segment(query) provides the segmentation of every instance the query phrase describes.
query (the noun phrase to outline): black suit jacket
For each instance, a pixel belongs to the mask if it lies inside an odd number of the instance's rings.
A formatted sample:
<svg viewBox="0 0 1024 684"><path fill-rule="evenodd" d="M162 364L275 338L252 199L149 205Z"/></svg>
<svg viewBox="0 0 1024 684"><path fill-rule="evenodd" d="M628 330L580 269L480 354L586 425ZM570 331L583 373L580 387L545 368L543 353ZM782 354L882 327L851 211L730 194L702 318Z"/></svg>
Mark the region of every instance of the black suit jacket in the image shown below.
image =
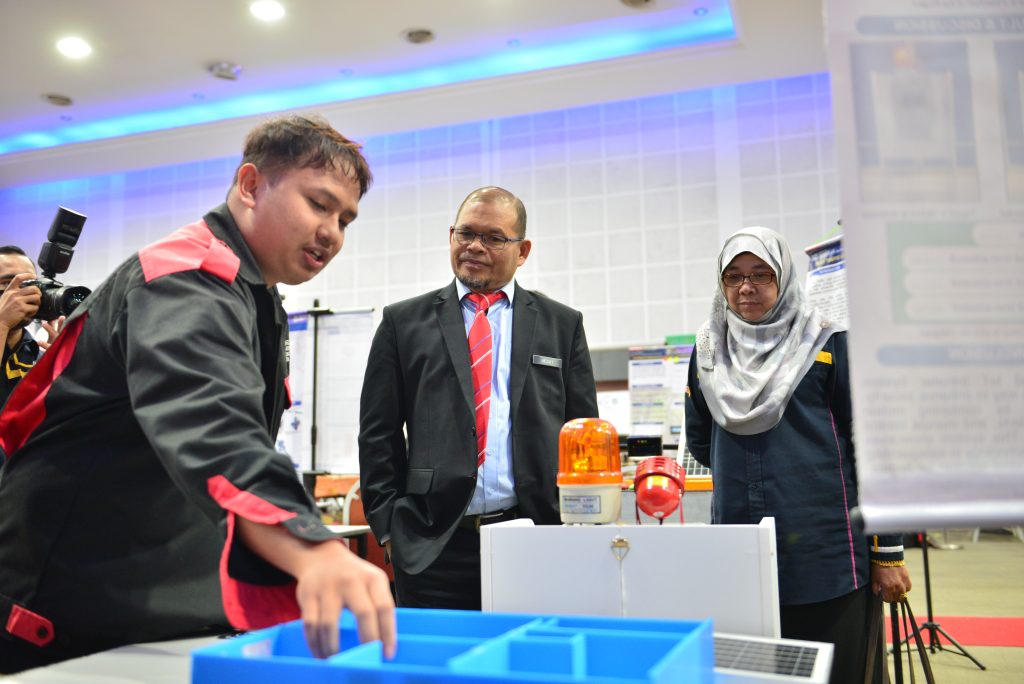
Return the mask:
<svg viewBox="0 0 1024 684"><path fill-rule="evenodd" d="M428 567L441 552L471 502L477 474L475 425L467 334L454 281L445 288L387 306L371 347L361 395L359 449L362 498L369 523L378 539L391 537L394 563L412 575ZM598 416L595 385L581 314L563 304L517 286L514 294L510 383L513 476L520 513L538 524L560 524L556 481L559 431L568 419ZM561 368L535 362L535 356L561 360Z"/></svg>

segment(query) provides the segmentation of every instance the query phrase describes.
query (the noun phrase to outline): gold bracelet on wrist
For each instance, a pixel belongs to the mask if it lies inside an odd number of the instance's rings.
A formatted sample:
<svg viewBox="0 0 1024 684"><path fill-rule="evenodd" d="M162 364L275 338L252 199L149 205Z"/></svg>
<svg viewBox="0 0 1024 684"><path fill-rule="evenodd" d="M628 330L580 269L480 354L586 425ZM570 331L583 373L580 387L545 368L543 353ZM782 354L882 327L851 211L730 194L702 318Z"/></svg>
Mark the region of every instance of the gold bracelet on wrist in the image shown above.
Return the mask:
<svg viewBox="0 0 1024 684"><path fill-rule="evenodd" d="M872 564L881 566L886 567L905 567L905 560L883 560L871 559Z"/></svg>

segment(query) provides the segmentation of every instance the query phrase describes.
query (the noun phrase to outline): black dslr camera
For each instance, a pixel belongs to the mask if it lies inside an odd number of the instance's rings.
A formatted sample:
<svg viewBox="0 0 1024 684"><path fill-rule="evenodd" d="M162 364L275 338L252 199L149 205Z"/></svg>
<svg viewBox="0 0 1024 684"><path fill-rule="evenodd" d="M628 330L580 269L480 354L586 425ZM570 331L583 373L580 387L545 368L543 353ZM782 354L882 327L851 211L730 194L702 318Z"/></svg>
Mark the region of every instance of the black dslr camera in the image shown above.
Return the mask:
<svg viewBox="0 0 1024 684"><path fill-rule="evenodd" d="M48 233L47 241L42 246L38 260L38 267L42 273L42 277L22 283L22 287L35 286L41 290L42 296L39 309L33 318L48 321L63 316L69 316L75 309L92 291L84 286L67 286L53 279L58 274L66 272L70 264L74 249L87 217L67 208L59 207Z"/></svg>

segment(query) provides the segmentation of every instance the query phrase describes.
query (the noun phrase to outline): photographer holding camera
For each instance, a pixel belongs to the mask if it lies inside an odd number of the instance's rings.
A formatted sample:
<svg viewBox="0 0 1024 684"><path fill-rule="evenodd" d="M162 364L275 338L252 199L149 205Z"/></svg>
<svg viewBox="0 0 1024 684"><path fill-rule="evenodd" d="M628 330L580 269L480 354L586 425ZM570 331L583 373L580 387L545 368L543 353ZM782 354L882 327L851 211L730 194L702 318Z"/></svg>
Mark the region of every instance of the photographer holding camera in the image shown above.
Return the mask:
<svg viewBox="0 0 1024 684"><path fill-rule="evenodd" d="M29 282L37 279L34 264L22 249L13 245L0 247L0 338L5 341L2 350L2 362L0 366L0 407L4 404L16 385L37 361L42 349L46 349L56 336L64 317L51 321L44 321L41 326L47 333L47 342L37 342L27 330L37 313L41 302L41 290Z"/></svg>

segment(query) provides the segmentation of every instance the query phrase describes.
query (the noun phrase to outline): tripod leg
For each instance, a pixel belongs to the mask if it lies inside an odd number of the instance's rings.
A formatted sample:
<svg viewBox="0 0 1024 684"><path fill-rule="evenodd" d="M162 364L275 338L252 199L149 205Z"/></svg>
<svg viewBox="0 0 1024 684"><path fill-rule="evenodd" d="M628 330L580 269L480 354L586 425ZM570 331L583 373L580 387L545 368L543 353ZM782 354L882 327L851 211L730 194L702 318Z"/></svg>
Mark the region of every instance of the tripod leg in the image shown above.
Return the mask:
<svg viewBox="0 0 1024 684"><path fill-rule="evenodd" d="M903 603L902 602L898 604L901 609L904 633L907 633L907 661L911 684L916 684L915 674L912 657L913 651L913 647L909 640L912 632L908 623L907 613Z"/></svg>
<svg viewBox="0 0 1024 684"><path fill-rule="evenodd" d="M962 655L968 658L973 662L982 670L986 670L985 666L967 651L962 646L937 624L934 627L935 630L943 635L958 651Z"/></svg>
<svg viewBox="0 0 1024 684"><path fill-rule="evenodd" d="M944 650L944 648L937 634L937 623L927 621L920 624L919 628L922 633L927 633L929 637L929 650L933 653ZM908 634L908 641L910 637Z"/></svg>
<svg viewBox="0 0 1024 684"><path fill-rule="evenodd" d="M921 632L918 628L918 623L914 622L913 613L910 609L910 602L904 599L899 603L903 613L903 629L906 630L907 640L912 633L915 644L918 644L918 655L921 659L921 669L925 674L925 681L928 684L935 684L935 678L932 674L932 664L928 660L928 653L925 652L925 641L921 637ZM907 646L906 653L906 658L907 664L910 668L910 672L913 673L913 667L910 656L913 651L910 646Z"/></svg>
<svg viewBox="0 0 1024 684"><path fill-rule="evenodd" d="M902 642L899 640L900 628L898 616L898 605L890 603L890 622L893 644L893 655L894 677L895 684L903 684L902 661L901 654Z"/></svg>
<svg viewBox="0 0 1024 684"><path fill-rule="evenodd" d="M928 552L928 544L929 544L927 532L926 531L920 534L921 545L925 585L927 616L927 623L933 623L932 597L931 595L930 574ZM941 649L941 644L939 643L934 630L930 628L928 629L929 639L929 647L931 652L935 653L937 648Z"/></svg>

